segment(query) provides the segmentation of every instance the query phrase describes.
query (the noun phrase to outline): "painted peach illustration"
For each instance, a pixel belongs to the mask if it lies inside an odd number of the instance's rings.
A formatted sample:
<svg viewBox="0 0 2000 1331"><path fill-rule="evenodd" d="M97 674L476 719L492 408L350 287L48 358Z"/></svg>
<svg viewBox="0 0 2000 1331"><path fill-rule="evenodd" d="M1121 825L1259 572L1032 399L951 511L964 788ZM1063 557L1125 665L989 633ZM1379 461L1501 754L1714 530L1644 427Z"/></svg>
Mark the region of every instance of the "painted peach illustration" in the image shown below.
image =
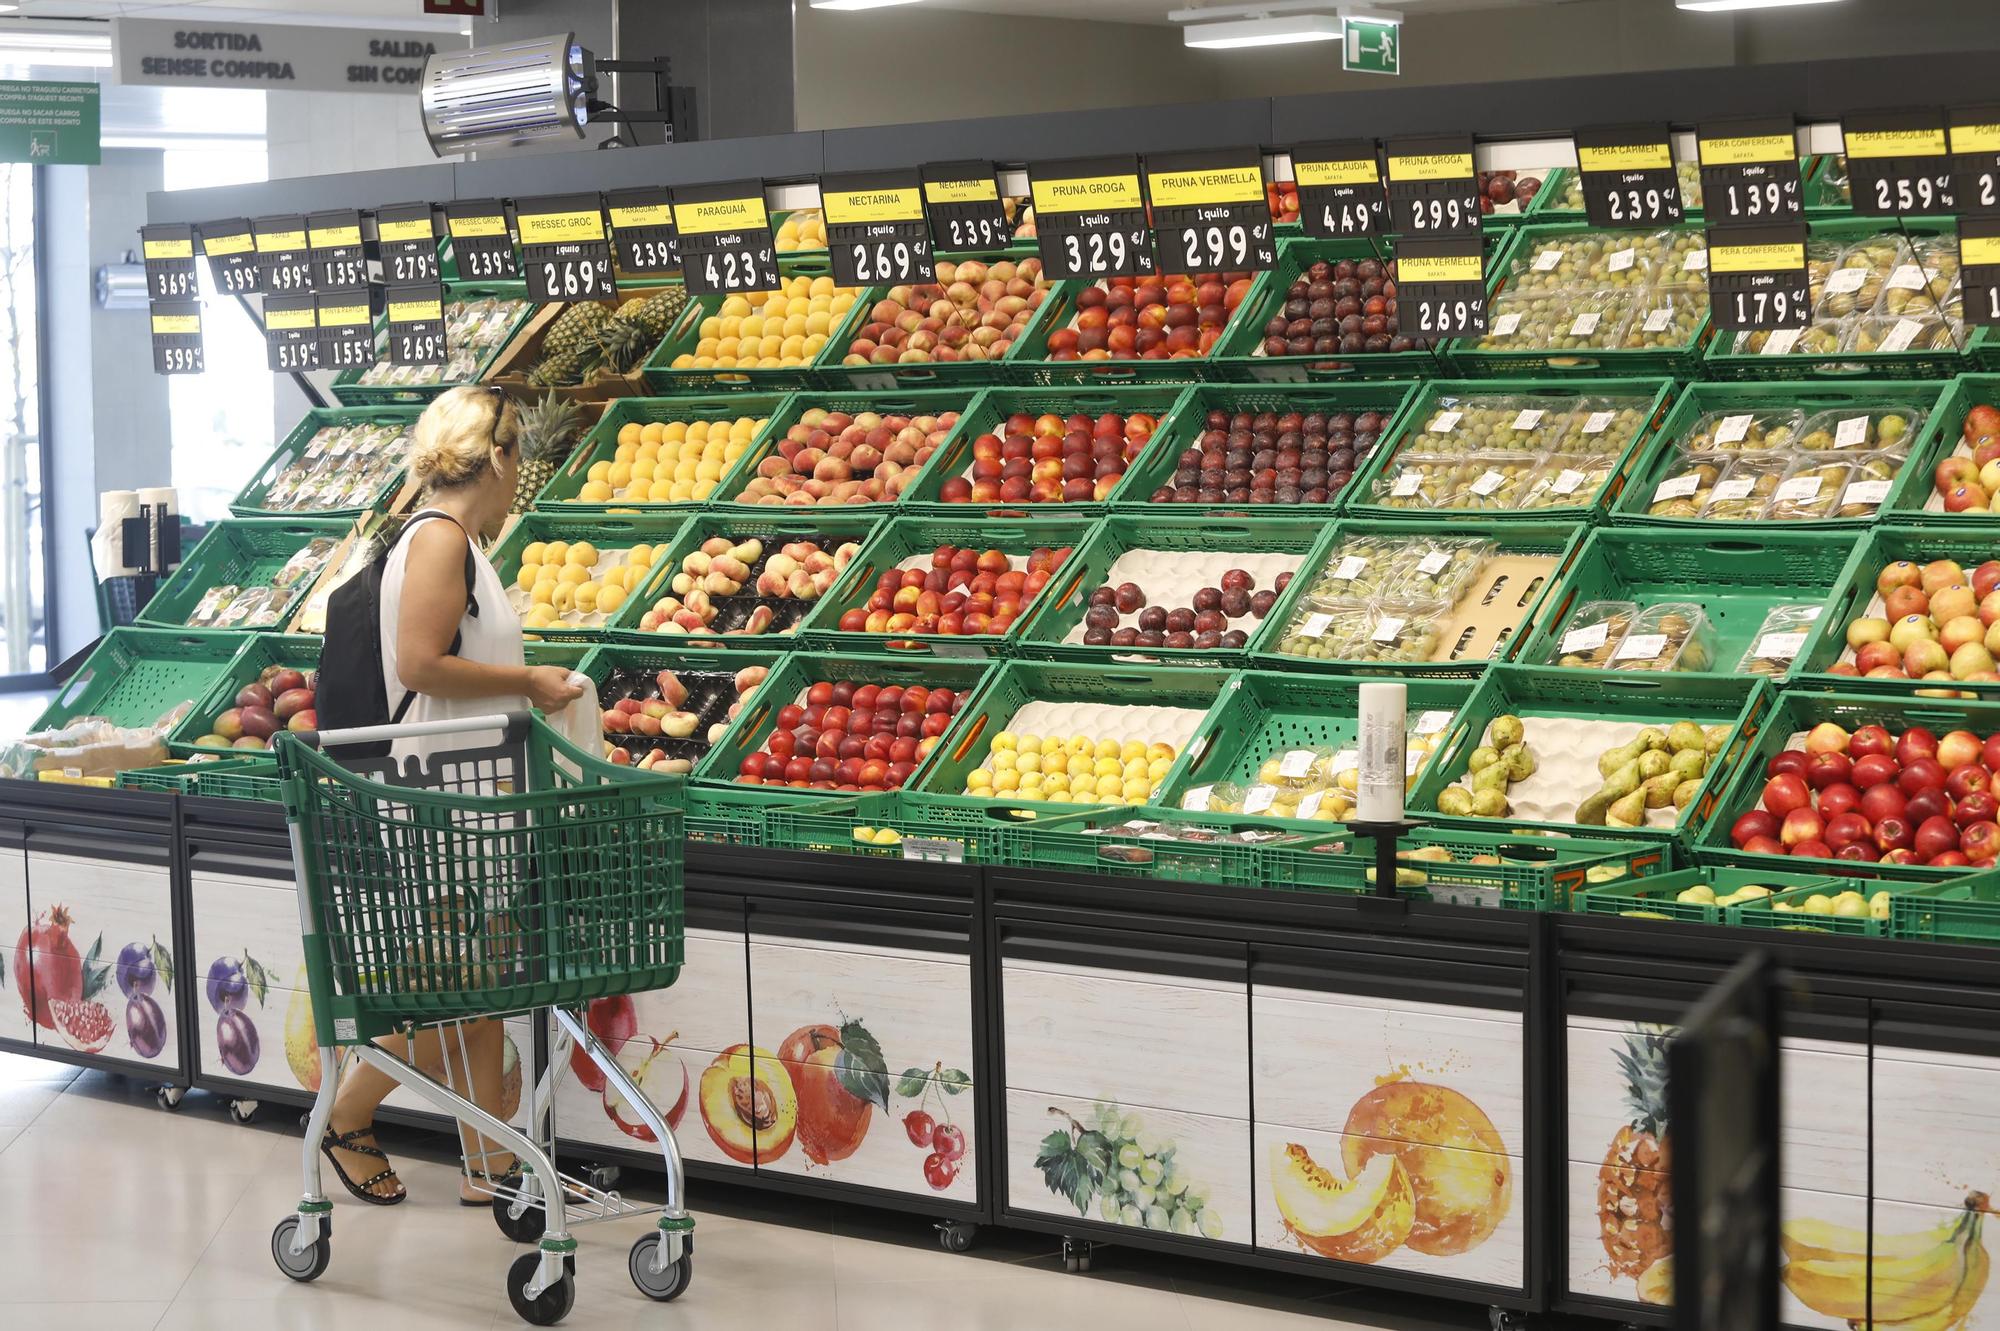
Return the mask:
<svg viewBox="0 0 2000 1331"><path fill-rule="evenodd" d="M798 1126L798 1099L789 1072L767 1049L738 1044L721 1053L702 1071L698 1091L703 1123L711 1139L724 1154L741 1164L772 1163L788 1151Z"/></svg>

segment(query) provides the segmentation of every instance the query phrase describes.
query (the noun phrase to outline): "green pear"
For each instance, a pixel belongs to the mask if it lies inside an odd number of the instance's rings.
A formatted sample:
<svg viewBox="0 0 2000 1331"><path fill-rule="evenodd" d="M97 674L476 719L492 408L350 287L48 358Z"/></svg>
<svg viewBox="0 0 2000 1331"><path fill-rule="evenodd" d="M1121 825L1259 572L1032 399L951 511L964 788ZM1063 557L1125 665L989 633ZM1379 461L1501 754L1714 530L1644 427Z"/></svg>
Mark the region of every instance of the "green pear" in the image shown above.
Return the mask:
<svg viewBox="0 0 2000 1331"><path fill-rule="evenodd" d="M1642 780L1650 780L1669 772L1671 760L1666 752L1658 750L1651 750L1641 754L1637 761L1639 773Z"/></svg>
<svg viewBox="0 0 2000 1331"><path fill-rule="evenodd" d="M1706 748L1707 739L1701 727L1697 724L1690 721L1680 721L1673 724L1667 735L1668 746L1676 753L1689 750L1702 751Z"/></svg>
<svg viewBox="0 0 2000 1331"><path fill-rule="evenodd" d="M1507 770L1510 781L1522 781L1533 775L1538 769L1538 762L1534 754L1525 743L1518 743L1505 749L1501 755L1501 763Z"/></svg>
<svg viewBox="0 0 2000 1331"><path fill-rule="evenodd" d="M1488 745L1481 745L1473 751L1468 761L1469 772L1477 773L1497 763L1500 759L1500 754L1496 749Z"/></svg>
<svg viewBox="0 0 2000 1331"><path fill-rule="evenodd" d="M1490 818L1503 818L1511 815L1511 807L1503 792L1498 789L1483 789L1474 792L1472 798L1472 813L1476 816Z"/></svg>
<svg viewBox="0 0 2000 1331"><path fill-rule="evenodd" d="M1524 724L1519 717L1511 714L1504 714L1494 719L1489 726L1487 740L1498 749L1503 751L1513 745L1523 741L1525 734Z"/></svg>
<svg viewBox="0 0 2000 1331"><path fill-rule="evenodd" d="M1722 725L1708 727L1705 733L1705 748L1708 754L1712 757L1721 751L1729 737L1730 727Z"/></svg>
<svg viewBox="0 0 2000 1331"><path fill-rule="evenodd" d="M1453 785L1446 788L1440 792L1438 799L1439 812L1451 816L1466 816L1474 811L1475 801L1473 793L1462 786Z"/></svg>
<svg viewBox="0 0 2000 1331"><path fill-rule="evenodd" d="M1701 782L1698 778L1683 781L1674 788L1673 802L1676 809L1685 809L1697 796L1701 787Z"/></svg>
<svg viewBox="0 0 2000 1331"><path fill-rule="evenodd" d="M1672 801L1673 793L1680 779L1670 772L1650 778L1644 782L1641 789L1645 807L1650 809L1667 807Z"/></svg>
<svg viewBox="0 0 2000 1331"><path fill-rule="evenodd" d="M1707 767L1708 756L1704 748L1699 747L1691 749L1682 749L1674 754L1669 768L1683 780L1697 779L1704 775Z"/></svg>
<svg viewBox="0 0 2000 1331"><path fill-rule="evenodd" d="M1604 825L1609 809L1620 799L1639 791L1641 784L1638 762L1634 761L1626 764L1605 781L1604 787L1580 803L1574 820L1581 824Z"/></svg>
<svg viewBox="0 0 2000 1331"><path fill-rule="evenodd" d="M1644 750L1643 745L1636 739L1628 743L1608 750L1599 756L1597 763L1600 775L1607 778L1624 765L1635 760Z"/></svg>
<svg viewBox="0 0 2000 1331"><path fill-rule="evenodd" d="M1655 751L1667 747L1667 737L1665 733L1654 727L1647 727L1640 732L1637 741L1644 751Z"/></svg>
<svg viewBox="0 0 2000 1331"><path fill-rule="evenodd" d="M1634 790L1611 804L1606 814L1605 825L1615 827L1639 827L1645 822L1646 796L1644 790Z"/></svg>
<svg viewBox="0 0 2000 1331"><path fill-rule="evenodd" d="M1508 771L1504 764L1496 763L1474 773L1472 787L1475 792L1488 789L1499 791L1504 794L1509 783Z"/></svg>

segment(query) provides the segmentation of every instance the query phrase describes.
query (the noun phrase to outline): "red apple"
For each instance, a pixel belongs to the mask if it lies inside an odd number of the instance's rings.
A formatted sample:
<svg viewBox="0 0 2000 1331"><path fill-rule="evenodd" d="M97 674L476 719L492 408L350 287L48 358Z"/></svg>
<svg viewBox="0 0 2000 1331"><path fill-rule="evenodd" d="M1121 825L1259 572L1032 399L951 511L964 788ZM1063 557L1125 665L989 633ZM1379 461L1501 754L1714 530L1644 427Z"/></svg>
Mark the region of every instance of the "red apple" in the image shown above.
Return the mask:
<svg viewBox="0 0 2000 1331"><path fill-rule="evenodd" d="M1900 586L1918 587L1922 580L1922 572L1918 565L1910 561L1895 561L1879 571L1876 585L1879 592L1885 595L1891 590Z"/></svg>
<svg viewBox="0 0 2000 1331"><path fill-rule="evenodd" d="M1887 818L1903 816L1907 805L1907 797L1896 785L1886 783L1870 787L1862 792L1859 808L1862 814L1878 826Z"/></svg>
<svg viewBox="0 0 2000 1331"><path fill-rule="evenodd" d="M1787 847L1794 846L1802 842L1823 840L1826 830L1826 824L1817 811L1809 807L1797 807L1786 813L1781 826L1780 839Z"/></svg>
<svg viewBox="0 0 2000 1331"><path fill-rule="evenodd" d="M1990 821L2000 821L2000 801L1991 790L1979 790L1970 793L1955 802L1953 816L1955 821L1962 827L1975 822Z"/></svg>
<svg viewBox="0 0 2000 1331"><path fill-rule="evenodd" d="M1870 724L1860 727L1851 734L1847 752L1855 761L1874 754L1892 756L1896 746L1894 741L1883 726Z"/></svg>
<svg viewBox="0 0 2000 1331"><path fill-rule="evenodd" d="M1942 789L1935 787L1927 787L1909 795L1903 816L1914 825L1934 816L1949 816L1952 810L1951 802Z"/></svg>
<svg viewBox="0 0 2000 1331"><path fill-rule="evenodd" d="M1960 830L1949 818L1942 816L1931 816L1917 826L1912 846L1920 858L1930 862L1936 856L1959 848Z"/></svg>
<svg viewBox="0 0 2000 1331"><path fill-rule="evenodd" d="M1937 492L1942 495L1957 487L1977 483L1979 466L1969 457L1951 456L1939 463L1934 470L1934 485Z"/></svg>
<svg viewBox="0 0 2000 1331"><path fill-rule="evenodd" d="M1824 829L1824 840L1838 852L1848 844L1867 843L1873 850L1873 829L1866 819L1854 812L1846 812L1827 819Z"/></svg>
<svg viewBox="0 0 2000 1331"><path fill-rule="evenodd" d="M1775 755L1767 762L1766 777L1773 777L1784 774L1804 775L1810 757L1801 750L1787 749Z"/></svg>
<svg viewBox="0 0 2000 1331"><path fill-rule="evenodd" d="M1866 642L1856 650L1855 667L1858 672L1864 674L1885 666L1899 666L1903 654L1887 641ZM1861 756L1850 739L1849 756Z"/></svg>
<svg viewBox="0 0 2000 1331"><path fill-rule="evenodd" d="M1835 753L1844 753L1848 746L1850 737L1848 732L1836 723L1822 722L1814 727L1806 737L1805 746L1808 754Z"/></svg>
<svg viewBox="0 0 2000 1331"><path fill-rule="evenodd" d="M1945 788L1947 794L1955 801L1961 801L1971 794L1988 790L1992 776L1984 766L1975 761L1949 770Z"/></svg>
<svg viewBox="0 0 2000 1331"><path fill-rule="evenodd" d="M1816 790L1822 790L1831 785L1848 782L1854 766L1845 753L1827 750L1815 752L1809 761L1805 775L1808 784Z"/></svg>
<svg viewBox="0 0 2000 1331"><path fill-rule="evenodd" d="M1811 840L1799 843L1791 848L1790 854L1796 857L1830 859L1835 855L1832 848L1822 841Z"/></svg>
<svg viewBox="0 0 2000 1331"><path fill-rule="evenodd" d="M1995 590L2000 588L2000 560L1987 560L1976 567L1970 574L1971 584L1975 593L1982 601Z"/></svg>
<svg viewBox="0 0 2000 1331"><path fill-rule="evenodd" d="M1971 824L1961 829L1958 848L1974 863L1993 859L2000 850L2000 823L1986 821Z"/></svg>
<svg viewBox="0 0 2000 1331"><path fill-rule="evenodd" d="M1871 863L1878 860L1879 853L1871 840L1864 842L1855 842L1836 849L1835 858L1844 861Z"/></svg>
<svg viewBox="0 0 2000 1331"><path fill-rule="evenodd" d="M1876 845L1885 853L1897 849L1911 849L1914 833L1908 821L1900 815L1892 815L1881 819L1874 820Z"/></svg>
<svg viewBox="0 0 2000 1331"><path fill-rule="evenodd" d="M1745 853L1767 855L1782 855L1787 853L1787 848L1776 837L1760 835L1753 837L1741 848Z"/></svg>
<svg viewBox="0 0 2000 1331"><path fill-rule="evenodd" d="M1895 756L1906 768L1914 758L1936 758L1938 742L1934 733L1924 727L1912 727L1904 732L1896 741Z"/></svg>
<svg viewBox="0 0 2000 1331"><path fill-rule="evenodd" d="M1818 793L1817 806L1824 816L1831 818L1858 808L1860 792L1852 783L1842 782L1827 787Z"/></svg>
<svg viewBox="0 0 2000 1331"><path fill-rule="evenodd" d="M1953 512L1975 511L1984 512L1990 500L1985 490L1976 483L1955 485L1943 493L1943 505L1946 511Z"/></svg>
<svg viewBox="0 0 2000 1331"><path fill-rule="evenodd" d="M1782 818L1793 811L1810 806L1810 794L1804 780L1795 773L1785 772L1770 779L1764 789L1761 802L1765 809Z"/></svg>
<svg viewBox="0 0 2000 1331"><path fill-rule="evenodd" d="M1960 850L1949 850L1931 859L1928 863L1937 867L1961 867L1969 865L1971 861Z"/></svg>
<svg viewBox="0 0 2000 1331"><path fill-rule="evenodd" d="M1894 781L1900 770L1894 759L1881 754L1872 754L1854 762L1851 781L1858 789L1863 790L1882 783Z"/></svg>
<svg viewBox="0 0 2000 1331"><path fill-rule="evenodd" d="M1900 847L1884 852L1880 858L1880 862L1888 864L1911 864L1919 862L1913 850L1907 847Z"/></svg>
<svg viewBox="0 0 2000 1331"><path fill-rule="evenodd" d="M1945 769L1934 757L1917 757L1912 760L1905 761L1902 772L1897 779L1897 784L1905 795L1914 795L1920 790L1932 787L1942 790L1945 778Z"/></svg>
<svg viewBox="0 0 2000 1331"><path fill-rule="evenodd" d="M1780 827L1778 819L1773 813L1760 809L1753 809L1739 816L1732 825L1731 836L1733 843L1740 848L1754 837L1775 837Z"/></svg>
<svg viewBox="0 0 2000 1331"><path fill-rule="evenodd" d="M1938 740L1936 758L1948 771L1980 761L1983 745L1978 736L1967 730L1956 730L1948 732Z"/></svg>

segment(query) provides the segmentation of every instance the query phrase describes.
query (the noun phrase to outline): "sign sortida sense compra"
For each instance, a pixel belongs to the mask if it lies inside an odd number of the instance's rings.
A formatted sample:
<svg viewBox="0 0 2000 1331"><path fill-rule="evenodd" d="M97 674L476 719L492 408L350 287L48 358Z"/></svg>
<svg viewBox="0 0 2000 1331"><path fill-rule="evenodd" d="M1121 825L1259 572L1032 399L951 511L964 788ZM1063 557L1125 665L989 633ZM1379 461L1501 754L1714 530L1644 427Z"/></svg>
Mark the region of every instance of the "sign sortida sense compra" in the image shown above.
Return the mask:
<svg viewBox="0 0 2000 1331"><path fill-rule="evenodd" d="M425 59L434 52L437 33L346 27L308 27L280 24L233 24L121 18L112 23L117 81L124 84L315 91L381 92L415 88L421 81Z"/></svg>

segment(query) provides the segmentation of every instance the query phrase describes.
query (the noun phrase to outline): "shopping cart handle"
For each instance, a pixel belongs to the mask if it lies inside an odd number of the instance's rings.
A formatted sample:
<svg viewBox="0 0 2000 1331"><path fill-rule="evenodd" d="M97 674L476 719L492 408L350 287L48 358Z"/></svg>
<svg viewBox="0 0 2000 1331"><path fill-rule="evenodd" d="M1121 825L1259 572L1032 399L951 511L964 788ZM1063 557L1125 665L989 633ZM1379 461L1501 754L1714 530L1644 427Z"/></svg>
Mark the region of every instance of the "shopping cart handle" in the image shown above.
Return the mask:
<svg viewBox="0 0 2000 1331"><path fill-rule="evenodd" d="M504 730L509 740L517 739L527 731L533 714L527 710L470 717L319 731L317 737L319 746L325 750L356 744L366 744L485 731Z"/></svg>

